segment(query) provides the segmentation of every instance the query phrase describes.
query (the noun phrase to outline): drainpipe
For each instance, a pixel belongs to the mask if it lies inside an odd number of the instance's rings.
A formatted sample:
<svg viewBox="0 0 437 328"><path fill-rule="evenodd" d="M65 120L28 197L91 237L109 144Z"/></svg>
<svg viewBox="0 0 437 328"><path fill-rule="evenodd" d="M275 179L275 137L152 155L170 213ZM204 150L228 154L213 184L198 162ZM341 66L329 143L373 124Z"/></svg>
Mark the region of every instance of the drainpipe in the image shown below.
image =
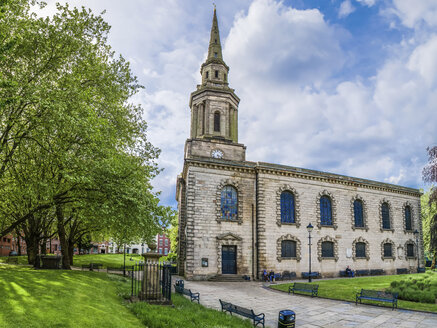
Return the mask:
<svg viewBox="0 0 437 328"><path fill-rule="evenodd" d="M259 278L259 242L258 227L259 211L259 207L258 196L259 190L258 171L256 167L255 169L256 179L255 181L256 185L255 200L256 204L255 221L255 239L256 259L256 280L260 279Z"/></svg>

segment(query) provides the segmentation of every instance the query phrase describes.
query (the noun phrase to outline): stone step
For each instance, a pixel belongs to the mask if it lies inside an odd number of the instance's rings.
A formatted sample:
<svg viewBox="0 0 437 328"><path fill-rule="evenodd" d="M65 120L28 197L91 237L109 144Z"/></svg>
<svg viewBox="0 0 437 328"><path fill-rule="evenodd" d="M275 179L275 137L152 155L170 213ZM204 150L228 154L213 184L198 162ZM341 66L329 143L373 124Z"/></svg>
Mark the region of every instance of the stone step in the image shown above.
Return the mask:
<svg viewBox="0 0 437 328"><path fill-rule="evenodd" d="M243 275L227 274L225 275L217 275L209 278L208 281L230 282L243 282L248 280L243 279Z"/></svg>

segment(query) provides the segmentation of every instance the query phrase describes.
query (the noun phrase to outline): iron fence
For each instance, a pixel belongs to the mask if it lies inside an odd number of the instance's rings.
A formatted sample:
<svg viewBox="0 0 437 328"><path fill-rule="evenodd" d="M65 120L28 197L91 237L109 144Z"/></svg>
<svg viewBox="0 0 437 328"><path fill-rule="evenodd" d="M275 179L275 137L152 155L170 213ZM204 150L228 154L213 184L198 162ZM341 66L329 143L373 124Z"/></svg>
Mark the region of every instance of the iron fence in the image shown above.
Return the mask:
<svg viewBox="0 0 437 328"><path fill-rule="evenodd" d="M145 263L136 263L129 272L129 276L131 277L131 296L150 303L167 304L171 304L171 265L160 262L147 262Z"/></svg>

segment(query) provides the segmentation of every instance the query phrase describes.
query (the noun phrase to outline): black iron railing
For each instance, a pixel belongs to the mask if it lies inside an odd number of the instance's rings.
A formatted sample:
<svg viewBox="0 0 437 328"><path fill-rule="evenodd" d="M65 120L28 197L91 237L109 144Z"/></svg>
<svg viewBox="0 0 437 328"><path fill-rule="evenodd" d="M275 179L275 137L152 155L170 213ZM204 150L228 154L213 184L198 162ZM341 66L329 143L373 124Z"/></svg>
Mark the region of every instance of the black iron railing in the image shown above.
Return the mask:
<svg viewBox="0 0 437 328"><path fill-rule="evenodd" d="M152 303L169 304L171 303L171 265L161 262L148 262L144 263L136 263L129 272L129 276L131 277L131 297L138 297L140 300Z"/></svg>

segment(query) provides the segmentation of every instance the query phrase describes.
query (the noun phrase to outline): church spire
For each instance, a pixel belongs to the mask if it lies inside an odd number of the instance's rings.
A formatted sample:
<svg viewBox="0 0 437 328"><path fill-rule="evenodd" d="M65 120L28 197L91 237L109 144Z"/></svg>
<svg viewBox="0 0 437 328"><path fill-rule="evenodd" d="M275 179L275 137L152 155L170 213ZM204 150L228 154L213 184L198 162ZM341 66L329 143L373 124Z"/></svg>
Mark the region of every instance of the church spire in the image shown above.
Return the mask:
<svg viewBox="0 0 437 328"><path fill-rule="evenodd" d="M216 9L214 5L214 12L211 30L210 37L210 41L209 45L207 61L217 59L223 60L222 53L218 24Z"/></svg>

